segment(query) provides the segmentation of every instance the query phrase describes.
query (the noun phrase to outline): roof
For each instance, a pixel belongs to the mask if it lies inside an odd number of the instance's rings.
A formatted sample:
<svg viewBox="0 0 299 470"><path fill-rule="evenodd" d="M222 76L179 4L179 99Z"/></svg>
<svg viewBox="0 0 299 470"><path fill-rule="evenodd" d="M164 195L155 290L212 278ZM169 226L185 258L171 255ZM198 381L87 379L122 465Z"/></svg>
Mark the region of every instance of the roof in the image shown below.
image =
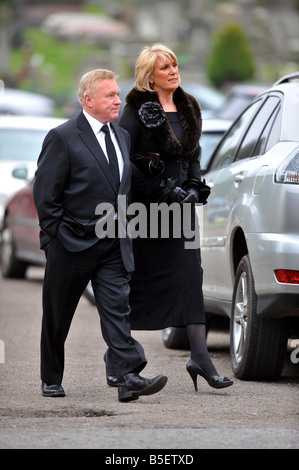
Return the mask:
<svg viewBox="0 0 299 470"><path fill-rule="evenodd" d="M55 13L48 16L43 23L42 30L48 33L57 35L61 38L69 39L78 37L95 38L104 38L108 37L110 38L121 37L129 31L127 25L120 21L115 20L103 15L96 15L78 12L64 12L60 13Z"/></svg>

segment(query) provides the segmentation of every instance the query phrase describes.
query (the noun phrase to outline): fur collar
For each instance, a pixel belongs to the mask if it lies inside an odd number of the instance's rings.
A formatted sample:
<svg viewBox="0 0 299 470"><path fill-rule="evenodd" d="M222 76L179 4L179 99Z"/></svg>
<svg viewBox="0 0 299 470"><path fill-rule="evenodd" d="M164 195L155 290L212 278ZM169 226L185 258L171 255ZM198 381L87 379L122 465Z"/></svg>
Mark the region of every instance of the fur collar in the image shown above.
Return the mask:
<svg viewBox="0 0 299 470"><path fill-rule="evenodd" d="M148 140L154 140L159 147L165 151L162 152L171 157L186 156L195 151L199 144L199 140L201 135L202 124L201 111L197 100L192 96L188 94L179 86L174 94L174 101L178 110L178 116L181 123L183 134L183 138L181 142L177 140L174 134L167 118L160 126L153 128L149 128L144 125L139 118L138 111L143 103L150 101L159 103L158 95L154 92L141 92L134 88L130 91L126 97L127 104L134 110L136 118Z"/></svg>

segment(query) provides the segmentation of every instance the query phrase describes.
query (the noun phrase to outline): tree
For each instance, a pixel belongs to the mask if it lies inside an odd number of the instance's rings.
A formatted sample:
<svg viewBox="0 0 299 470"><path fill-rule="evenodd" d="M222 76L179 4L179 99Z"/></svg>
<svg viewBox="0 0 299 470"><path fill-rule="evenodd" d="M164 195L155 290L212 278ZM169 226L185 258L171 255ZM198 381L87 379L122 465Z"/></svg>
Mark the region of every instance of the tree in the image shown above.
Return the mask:
<svg viewBox="0 0 299 470"><path fill-rule="evenodd" d="M220 87L227 83L244 81L252 79L255 73L255 65L253 55L248 38L243 29L238 23L231 22L224 25L221 29L217 31L213 39L213 46L207 64L207 73L211 81L215 86Z"/></svg>

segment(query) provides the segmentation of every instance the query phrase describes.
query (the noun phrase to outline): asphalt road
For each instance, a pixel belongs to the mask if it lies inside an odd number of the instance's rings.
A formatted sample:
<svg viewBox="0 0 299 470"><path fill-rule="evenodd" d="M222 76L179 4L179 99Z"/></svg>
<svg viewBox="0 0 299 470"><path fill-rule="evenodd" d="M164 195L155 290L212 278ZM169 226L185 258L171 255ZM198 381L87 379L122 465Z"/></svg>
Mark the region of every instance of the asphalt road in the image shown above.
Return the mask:
<svg viewBox="0 0 299 470"><path fill-rule="evenodd" d="M132 403L119 403L117 397L117 390L106 385L103 358L105 345L101 337L99 319L95 308L85 298L81 299L66 345L66 366L63 384L66 392L66 398L45 398L41 396L39 373L39 344L41 313L41 296L43 269L30 269L26 280L0 280L0 449L101 449L105 464L125 464L140 468L142 463L159 464L157 456L166 452L170 457L165 463L177 464L180 458L182 464L188 464L186 455L195 462L198 449L299 449L299 407L298 402L299 366L290 361L291 350L288 351L282 376L278 382L246 382L235 379L232 387L222 390L213 390L203 379L199 379L199 392L195 392L190 378L187 374L185 368L189 355L188 351L170 350L163 346L160 332L134 332L134 336L143 343L149 363L142 374L148 378L163 372L169 377L166 387L158 394L140 398ZM227 332L210 330L207 343L218 372L232 378L229 356L229 338ZM122 455L133 456L146 449L152 456L139 461L121 461Z"/></svg>

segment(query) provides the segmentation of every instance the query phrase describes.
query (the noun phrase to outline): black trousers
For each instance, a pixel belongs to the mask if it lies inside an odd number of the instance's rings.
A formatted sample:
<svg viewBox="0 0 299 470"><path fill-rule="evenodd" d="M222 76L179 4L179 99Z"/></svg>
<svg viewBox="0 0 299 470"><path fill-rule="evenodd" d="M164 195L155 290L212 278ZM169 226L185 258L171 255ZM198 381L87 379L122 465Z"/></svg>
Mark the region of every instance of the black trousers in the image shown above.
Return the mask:
<svg viewBox="0 0 299 470"><path fill-rule="evenodd" d="M137 373L143 369L147 363L142 345L132 338L129 317L130 312L129 299L129 284L130 276L125 269L122 260L119 245L119 240L106 238L85 251L73 253L67 251L57 239L52 239L47 249L47 260L43 288L43 311L41 341L41 380L48 384L61 384L64 370L64 346L77 305L90 279L94 290L97 309L100 316L102 335L109 349L109 362L118 378L125 374L133 371Z"/></svg>

